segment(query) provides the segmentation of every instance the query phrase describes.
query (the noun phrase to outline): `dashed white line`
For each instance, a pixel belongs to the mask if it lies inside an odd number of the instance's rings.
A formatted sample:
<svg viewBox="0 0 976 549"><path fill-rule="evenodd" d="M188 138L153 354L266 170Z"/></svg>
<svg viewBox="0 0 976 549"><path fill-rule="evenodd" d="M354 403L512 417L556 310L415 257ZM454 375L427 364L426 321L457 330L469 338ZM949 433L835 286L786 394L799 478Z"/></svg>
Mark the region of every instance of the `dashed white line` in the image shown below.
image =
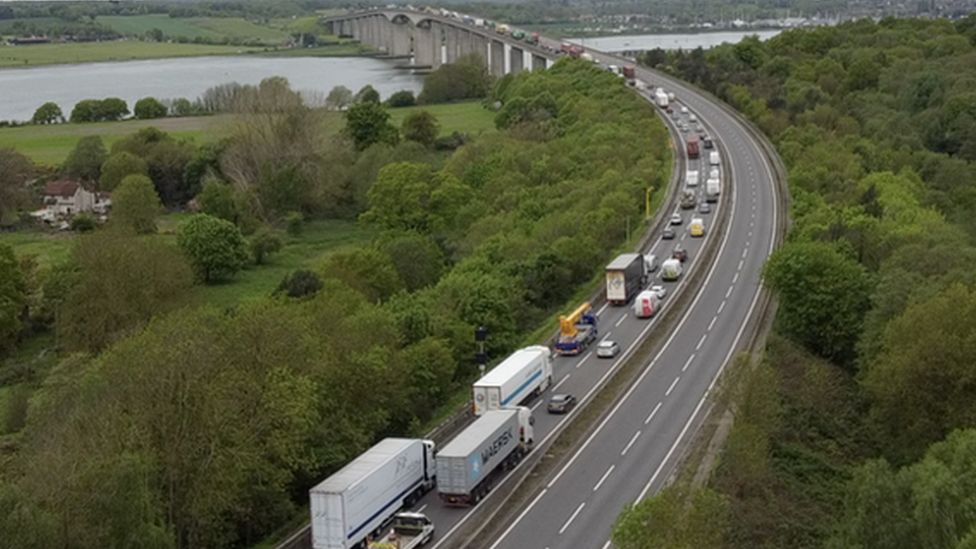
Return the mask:
<svg viewBox="0 0 976 549"><path fill-rule="evenodd" d="M707 337L707 334L703 334L700 339L697 345L695 351L699 351Z"/></svg>
<svg viewBox="0 0 976 549"><path fill-rule="evenodd" d="M579 360L575 366L577 369L588 359L592 356L592 351L589 351L580 361Z"/></svg>
<svg viewBox="0 0 976 549"><path fill-rule="evenodd" d="M725 295L725 298L728 299L732 292L734 287L734 283L733 285L730 285Z"/></svg>
<svg viewBox="0 0 976 549"><path fill-rule="evenodd" d="M680 376L677 376L671 385L666 392L665 397L669 396L674 389L678 383L680 379Z"/></svg>
<svg viewBox="0 0 976 549"><path fill-rule="evenodd" d="M748 251L748 245L747 247L743 249L743 252L741 257L744 259L747 255Z"/></svg>
<svg viewBox="0 0 976 549"><path fill-rule="evenodd" d="M586 502L582 502L579 506L560 529L558 532L559 535L563 534L584 507Z"/></svg>
<svg viewBox="0 0 976 549"><path fill-rule="evenodd" d="M557 383L552 389L554 391L558 389L562 384L570 378L572 374L567 374L564 378Z"/></svg>
<svg viewBox="0 0 976 549"><path fill-rule="evenodd" d="M428 504L424 504L419 508L417 510L418 513L423 513L423 511L427 508Z"/></svg>
<svg viewBox="0 0 976 549"><path fill-rule="evenodd" d="M662 406L662 402L658 402L657 404L644 421L644 424L647 425L653 418L661 407Z"/></svg>
<svg viewBox="0 0 976 549"><path fill-rule="evenodd" d="M689 366L694 359L696 355L696 354L692 353L694 354L690 355L684 364L682 368L682 372L686 371ZM704 340L704 336L702 339Z"/></svg>
<svg viewBox="0 0 976 549"><path fill-rule="evenodd" d="M708 326L707 331L711 331L711 330L714 326L714 325L717 320L717 315L718 317L717 313L710 322ZM724 307L724 303L723 301L723 305Z"/></svg>
<svg viewBox="0 0 976 549"><path fill-rule="evenodd" d="M595 492L599 489L615 468L615 465L611 465L608 469L595 485L592 491Z"/></svg>
<svg viewBox="0 0 976 549"><path fill-rule="evenodd" d="M739 277L740 273L740 272L737 271L734 275L732 282L733 286L737 281Z"/></svg>
<svg viewBox="0 0 976 549"><path fill-rule="evenodd" d="M621 452L621 456L623 456L627 453L641 433L639 429L633 436L632 438Z"/></svg>
<svg viewBox="0 0 976 549"><path fill-rule="evenodd" d="M723 300L719 307L717 311L716 316L720 314L724 309L725 306L727 302L726 300Z"/></svg>
<svg viewBox="0 0 976 549"><path fill-rule="evenodd" d="M737 271L741 271L742 268L744 264L744 259L740 259L739 263L738 264Z"/></svg>
<svg viewBox="0 0 976 549"><path fill-rule="evenodd" d="M623 315L622 315L620 319L615 323L615 327L619 327L622 322L627 318L628 314L626 313Z"/></svg>

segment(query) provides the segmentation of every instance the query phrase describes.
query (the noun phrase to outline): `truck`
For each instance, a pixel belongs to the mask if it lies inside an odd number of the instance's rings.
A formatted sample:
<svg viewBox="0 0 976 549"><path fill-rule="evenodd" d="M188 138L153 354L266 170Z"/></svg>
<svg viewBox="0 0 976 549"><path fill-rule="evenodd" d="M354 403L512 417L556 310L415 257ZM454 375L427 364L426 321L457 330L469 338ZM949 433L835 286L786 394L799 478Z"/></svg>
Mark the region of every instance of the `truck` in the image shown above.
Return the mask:
<svg viewBox="0 0 976 549"><path fill-rule="evenodd" d="M699 172L696 170L688 170L686 173L686 185L689 187L696 187L699 182Z"/></svg>
<svg viewBox="0 0 976 549"><path fill-rule="evenodd" d="M716 151L712 151L709 155L709 161L710 165L715 166L721 165L720 164L720 156L718 152Z"/></svg>
<svg viewBox="0 0 976 549"><path fill-rule="evenodd" d="M494 29L496 33L504 35L509 33L510 27L506 24L498 24Z"/></svg>
<svg viewBox="0 0 976 549"><path fill-rule="evenodd" d="M712 203L717 202L721 191L721 182L719 178L709 178L706 182L706 201Z"/></svg>
<svg viewBox="0 0 976 549"><path fill-rule="evenodd" d="M661 304L661 297L657 291L645 290L640 293L635 299L633 307L634 313L637 318L649 318L655 315L659 309Z"/></svg>
<svg viewBox="0 0 976 549"><path fill-rule="evenodd" d="M559 355L566 356L578 355L591 343L595 340L598 334L597 324L598 318L592 312L590 303L586 302L581 305L569 315L560 316L560 333L554 348Z"/></svg>
<svg viewBox="0 0 976 549"><path fill-rule="evenodd" d="M436 449L433 441L421 439L385 438L309 491L313 549L348 549L365 546L368 538L377 536L381 530L403 507L412 505L437 485L437 472L435 458Z"/></svg>
<svg viewBox="0 0 976 549"><path fill-rule="evenodd" d="M661 268L661 274L662 280L669 281L675 281L679 279L683 271L681 261L675 258L671 258L664 261Z"/></svg>
<svg viewBox="0 0 976 549"><path fill-rule="evenodd" d="M636 78L636 70L635 66L631 65L626 65L622 67L622 73L623 75L631 85L634 85Z"/></svg>
<svg viewBox="0 0 976 549"><path fill-rule="evenodd" d="M522 40L525 38L526 34L524 31L517 29L512 29L510 33L511 37L517 40Z"/></svg>
<svg viewBox="0 0 976 549"><path fill-rule="evenodd" d="M521 404L530 397L540 394L550 386L552 381L552 366L551 353L549 347L536 345L517 350L498 365L473 384L473 406L474 414L479 416L488 411Z"/></svg>
<svg viewBox="0 0 976 549"><path fill-rule="evenodd" d="M533 32L525 36L524 40L528 43L534 45L538 45L540 40L540 33L536 32Z"/></svg>
<svg viewBox="0 0 976 549"><path fill-rule="evenodd" d="M700 237L704 236L705 232L704 222L702 218L693 218L689 224L689 228L690 236L695 237Z"/></svg>
<svg viewBox="0 0 976 549"><path fill-rule="evenodd" d="M654 97L655 103L659 108L666 109L669 104L669 99L667 94L664 90L659 88L655 92Z"/></svg>
<svg viewBox="0 0 976 549"><path fill-rule="evenodd" d="M694 191L686 189L682 193L679 203L681 209L691 209L696 206L697 200Z"/></svg>
<svg viewBox="0 0 976 549"><path fill-rule="evenodd" d="M699 139L697 135L693 135L688 137L686 143L686 147L687 155L689 159L698 159L700 156L700 146Z"/></svg>
<svg viewBox="0 0 976 549"><path fill-rule="evenodd" d="M388 536L379 541L372 542L368 545L368 549L415 549L427 543L433 539L434 531L434 524L427 516L421 513L409 512L401 512L394 516L392 529Z"/></svg>
<svg viewBox="0 0 976 549"><path fill-rule="evenodd" d="M620 255L605 267L606 277L606 300L613 305L624 305L647 283L648 268L643 255L638 253L629 253Z"/></svg>
<svg viewBox="0 0 976 549"><path fill-rule="evenodd" d="M491 489L495 479L504 471L514 468L531 449L533 444L532 411L525 407L487 411L439 451L436 458L439 497L448 506L467 506L477 504Z"/></svg>

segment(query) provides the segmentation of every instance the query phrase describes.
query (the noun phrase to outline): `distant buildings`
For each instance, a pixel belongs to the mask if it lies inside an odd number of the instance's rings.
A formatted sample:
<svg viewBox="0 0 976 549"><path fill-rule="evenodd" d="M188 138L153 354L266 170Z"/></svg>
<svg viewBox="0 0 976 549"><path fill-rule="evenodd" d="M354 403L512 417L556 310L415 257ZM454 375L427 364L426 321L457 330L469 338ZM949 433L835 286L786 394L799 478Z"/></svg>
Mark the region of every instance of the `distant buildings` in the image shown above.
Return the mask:
<svg viewBox="0 0 976 549"><path fill-rule="evenodd" d="M74 216L81 213L89 213L104 217L111 206L111 194L106 192L92 192L85 189L79 182L66 179L48 182L44 188L43 199L45 207L32 213L32 217L49 224L67 223Z"/></svg>

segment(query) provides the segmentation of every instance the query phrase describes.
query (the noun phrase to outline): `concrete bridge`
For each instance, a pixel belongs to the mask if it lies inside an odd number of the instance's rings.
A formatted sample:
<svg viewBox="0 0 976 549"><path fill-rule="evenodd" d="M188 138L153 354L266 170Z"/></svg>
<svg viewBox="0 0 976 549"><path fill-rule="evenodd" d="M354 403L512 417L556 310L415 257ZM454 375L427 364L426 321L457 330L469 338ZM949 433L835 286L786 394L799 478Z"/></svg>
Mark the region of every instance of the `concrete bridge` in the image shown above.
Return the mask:
<svg viewBox="0 0 976 549"><path fill-rule="evenodd" d="M455 62L460 57L471 54L480 55L492 75L497 76L528 70L540 70L548 68L559 55L553 48L534 45L486 27L468 23L454 17L401 9L375 9L326 18L322 21L334 35L354 38L381 51L391 57L410 58L413 67L437 69L442 64Z"/></svg>

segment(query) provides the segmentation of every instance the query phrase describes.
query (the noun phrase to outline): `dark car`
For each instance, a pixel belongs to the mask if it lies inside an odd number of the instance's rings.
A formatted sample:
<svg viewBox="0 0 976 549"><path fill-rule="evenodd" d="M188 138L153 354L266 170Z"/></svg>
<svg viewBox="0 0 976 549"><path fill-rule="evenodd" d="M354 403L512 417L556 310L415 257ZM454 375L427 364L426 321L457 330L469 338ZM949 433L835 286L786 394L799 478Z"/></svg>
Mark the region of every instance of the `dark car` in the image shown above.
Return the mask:
<svg viewBox="0 0 976 549"><path fill-rule="evenodd" d="M701 214L707 214L711 213L711 209L710 205L706 202L701 202L703 203L699 204L698 211Z"/></svg>
<svg viewBox="0 0 976 549"><path fill-rule="evenodd" d="M662 235L662 239L667 240L671 240L675 238L676 234L674 230L672 228L668 227L663 230Z"/></svg>
<svg viewBox="0 0 976 549"><path fill-rule="evenodd" d="M711 149L714 147L713 140L709 137L705 137L703 140L703 147L706 149Z"/></svg>
<svg viewBox="0 0 976 549"><path fill-rule="evenodd" d="M573 395L569 394L553 394L550 398L547 407L547 411L550 413L559 414L568 412L576 405L577 401Z"/></svg>
<svg viewBox="0 0 976 549"><path fill-rule="evenodd" d="M673 258L677 259L683 263L687 261L688 255L687 251L679 245L675 247L672 256Z"/></svg>

